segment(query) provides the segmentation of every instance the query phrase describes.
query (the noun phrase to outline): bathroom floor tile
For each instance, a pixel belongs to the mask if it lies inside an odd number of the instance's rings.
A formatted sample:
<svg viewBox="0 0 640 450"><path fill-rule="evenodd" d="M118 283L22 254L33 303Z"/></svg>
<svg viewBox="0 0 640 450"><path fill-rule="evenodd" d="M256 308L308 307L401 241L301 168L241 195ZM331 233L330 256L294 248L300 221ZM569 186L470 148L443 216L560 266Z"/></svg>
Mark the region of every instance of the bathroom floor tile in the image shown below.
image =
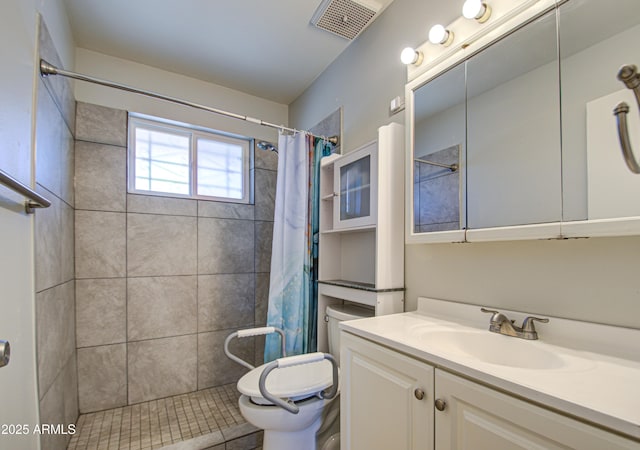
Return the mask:
<svg viewBox="0 0 640 450"><path fill-rule="evenodd" d="M112 450L135 449L144 450L177 448L174 444L182 442L179 448L199 449L204 448L224 448L225 442L260 431L244 420L238 408L238 393L234 383L194 392L103 411L81 415L77 422L77 431L69 443L68 450L108 449Z"/></svg>

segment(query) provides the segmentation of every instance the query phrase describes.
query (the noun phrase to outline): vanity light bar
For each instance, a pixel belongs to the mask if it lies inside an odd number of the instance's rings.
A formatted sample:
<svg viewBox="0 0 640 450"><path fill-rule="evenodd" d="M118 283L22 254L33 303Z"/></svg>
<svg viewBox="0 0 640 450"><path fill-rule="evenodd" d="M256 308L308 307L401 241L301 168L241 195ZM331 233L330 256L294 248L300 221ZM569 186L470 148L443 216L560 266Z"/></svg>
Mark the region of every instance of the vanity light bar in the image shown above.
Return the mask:
<svg viewBox="0 0 640 450"><path fill-rule="evenodd" d="M429 40L418 47L412 49L413 55L406 48L406 57L401 60L407 67L408 82L427 72L431 73L441 67L449 67L464 59L469 52L489 44L500 36L542 13L556 6L556 2L562 2L567 0L491 0L490 2L481 0L466 0L462 9L462 15L448 26L434 25L429 32ZM420 53L422 57L416 57Z"/></svg>

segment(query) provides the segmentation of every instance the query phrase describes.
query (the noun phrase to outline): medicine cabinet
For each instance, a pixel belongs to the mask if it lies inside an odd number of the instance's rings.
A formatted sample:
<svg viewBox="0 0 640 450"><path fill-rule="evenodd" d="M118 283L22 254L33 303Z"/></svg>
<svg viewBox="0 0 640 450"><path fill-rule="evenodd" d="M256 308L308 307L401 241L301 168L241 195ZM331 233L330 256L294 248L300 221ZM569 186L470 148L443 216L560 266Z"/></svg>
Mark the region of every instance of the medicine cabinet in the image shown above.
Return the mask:
<svg viewBox="0 0 640 450"><path fill-rule="evenodd" d="M597 0L525 1L508 18L492 17L485 25L489 31L483 35L481 25L458 47L431 62L417 76L413 67L408 73L416 77L406 85L407 119L406 243L562 238L628 234L640 234L640 175L634 175L626 167L620 150L613 108L623 99L630 105L629 124L631 140L640 156L640 121L637 103L632 92L615 78L619 67L625 64L640 64L640 57L634 45L640 38L640 1L621 0L614 5ZM433 51L433 45L427 43L424 52Z"/></svg>

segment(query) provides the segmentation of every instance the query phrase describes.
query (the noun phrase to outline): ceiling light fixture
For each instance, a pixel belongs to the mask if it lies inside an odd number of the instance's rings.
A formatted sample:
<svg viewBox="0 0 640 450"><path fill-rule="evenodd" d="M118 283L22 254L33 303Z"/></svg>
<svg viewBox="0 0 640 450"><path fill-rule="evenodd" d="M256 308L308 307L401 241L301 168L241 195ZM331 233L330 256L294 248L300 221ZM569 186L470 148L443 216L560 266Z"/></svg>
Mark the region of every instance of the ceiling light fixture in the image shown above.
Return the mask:
<svg viewBox="0 0 640 450"><path fill-rule="evenodd" d="M402 50L400 57L402 63L406 65L412 64L417 66L421 64L424 58L423 52L418 51L411 47L407 47Z"/></svg>
<svg viewBox="0 0 640 450"><path fill-rule="evenodd" d="M463 16L468 19L472 20L474 19L480 23L484 23L490 18L491 14L491 7L487 4L481 0L466 0L463 6L462 11Z"/></svg>
<svg viewBox="0 0 640 450"><path fill-rule="evenodd" d="M444 46L449 46L453 42L454 38L454 33L451 31L444 28L444 26L437 24L432 27L429 32L429 41L434 44L440 44Z"/></svg>

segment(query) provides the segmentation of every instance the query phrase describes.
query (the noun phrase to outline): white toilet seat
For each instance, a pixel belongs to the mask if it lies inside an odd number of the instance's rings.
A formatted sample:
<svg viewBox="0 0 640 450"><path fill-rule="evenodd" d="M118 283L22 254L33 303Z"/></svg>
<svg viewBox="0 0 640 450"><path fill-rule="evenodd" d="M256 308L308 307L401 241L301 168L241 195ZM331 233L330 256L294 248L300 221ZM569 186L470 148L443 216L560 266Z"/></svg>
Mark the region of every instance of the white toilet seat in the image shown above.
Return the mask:
<svg viewBox="0 0 640 450"><path fill-rule="evenodd" d="M295 402L315 395L333 385L333 367L330 361L326 360L288 367L274 369L268 376L266 380L266 387L269 393L279 398L290 399ZM263 364L247 373L238 381L237 386L239 392L251 398L254 403L264 405L271 405L271 402L262 397L259 387L259 379L267 364Z"/></svg>

